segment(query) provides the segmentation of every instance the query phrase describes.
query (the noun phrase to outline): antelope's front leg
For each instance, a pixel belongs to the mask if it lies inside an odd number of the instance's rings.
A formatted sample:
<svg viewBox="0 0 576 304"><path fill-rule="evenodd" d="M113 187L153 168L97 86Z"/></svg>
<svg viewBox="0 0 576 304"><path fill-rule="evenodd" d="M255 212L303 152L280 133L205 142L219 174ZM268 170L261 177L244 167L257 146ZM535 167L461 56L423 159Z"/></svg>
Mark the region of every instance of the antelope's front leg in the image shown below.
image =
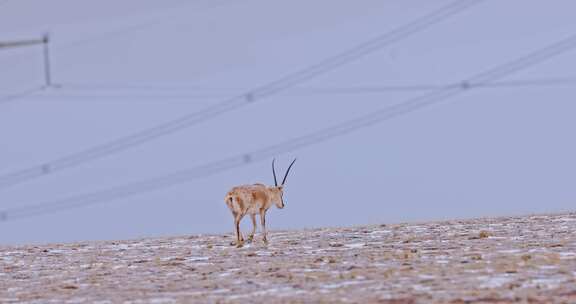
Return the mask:
<svg viewBox="0 0 576 304"><path fill-rule="evenodd" d="M251 242L252 242L256 231L256 225L257 227L256 219L256 215L254 214L250 214L253 226L253 229L251 233L248 237L248 241Z"/></svg>
<svg viewBox="0 0 576 304"><path fill-rule="evenodd" d="M262 227L263 239L264 243L267 244L267 233L266 229L265 222L266 211L264 210L260 210L260 219Z"/></svg>

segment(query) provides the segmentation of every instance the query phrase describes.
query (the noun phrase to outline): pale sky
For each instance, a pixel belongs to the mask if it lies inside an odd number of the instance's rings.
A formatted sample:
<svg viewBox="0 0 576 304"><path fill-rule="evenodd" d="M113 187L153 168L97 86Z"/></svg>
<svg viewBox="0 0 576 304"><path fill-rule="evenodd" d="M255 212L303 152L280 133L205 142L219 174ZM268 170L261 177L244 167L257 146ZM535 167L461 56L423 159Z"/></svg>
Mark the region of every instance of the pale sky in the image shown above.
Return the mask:
<svg viewBox="0 0 576 304"><path fill-rule="evenodd" d="M44 32L51 32L52 81L63 88L55 89L0 103L0 176L66 156L195 112L240 93L289 75L412 21L453 1L395 0L328 1L200 0L49 1L11 0L0 2L0 42L41 37ZM479 88L437 105L276 157L280 174L294 157L298 158L286 185L285 210L271 209L267 223L271 229L291 229L571 211L576 203L576 144L572 138L576 109L576 51L560 55L501 81L536 81L534 85ZM112 155L0 190L0 210L44 203L157 177L261 148L328 127L426 93L401 91L341 90L347 88L449 84L523 56L576 33L576 2L568 0L541 1L487 0L424 31L304 83L296 89L229 112L189 128ZM260 182L272 184L271 158L183 184L91 206L0 223L0 244L43 243L205 233L232 233L232 218L222 198L233 185ZM44 84L41 46L0 50L0 96L5 96L33 89ZM549 86L539 80L572 79Z"/></svg>

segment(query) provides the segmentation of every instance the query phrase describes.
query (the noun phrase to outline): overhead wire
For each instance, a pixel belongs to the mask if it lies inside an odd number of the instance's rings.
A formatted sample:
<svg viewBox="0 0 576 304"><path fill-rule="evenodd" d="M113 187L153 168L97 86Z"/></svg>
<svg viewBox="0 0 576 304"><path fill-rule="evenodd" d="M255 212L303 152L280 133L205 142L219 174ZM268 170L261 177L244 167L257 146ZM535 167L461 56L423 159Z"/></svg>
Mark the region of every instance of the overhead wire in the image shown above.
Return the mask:
<svg viewBox="0 0 576 304"><path fill-rule="evenodd" d="M134 90L151 91L175 91L210 92L222 93L232 91L246 91L246 88L240 87L212 87L199 85L173 84L138 84L130 83L126 84L118 83L58 83L59 87L65 91L130 91ZM286 90L285 92L330 92L335 91L335 92L374 91L423 91L437 89L445 86L448 84L439 84L421 83L419 84L380 84L345 86L324 86L310 87L296 86ZM485 85L482 87L513 86L539 86L573 84L576 83L576 76L571 77L555 77L524 79L501 81Z"/></svg>
<svg viewBox="0 0 576 304"><path fill-rule="evenodd" d="M185 115L170 121L112 141L35 166L0 176L0 188L4 188L38 178L91 161L141 145L157 138L169 135L220 115L257 102L296 85L302 83L322 74L329 72L345 64L349 63L424 30L440 22L480 3L485 0L457 0L415 20L346 51L289 75L232 98L223 101L199 111Z"/></svg>
<svg viewBox="0 0 576 304"><path fill-rule="evenodd" d="M85 86L79 90L84 91L89 90L91 94L79 94L75 93L67 95L60 94L40 95L36 95L36 98L48 99L52 99L56 101L71 101L76 102L87 99L95 100L114 99L119 102L140 102L144 99L161 102L168 102L181 99L188 99L183 102L189 102L193 99L198 99L207 100L210 98L217 98L231 94L227 91L234 90L238 91L242 89L220 88L223 91L218 91L219 88L197 87L183 93L181 89L176 88L172 90L179 93L165 94L136 92L131 91L119 93L107 93L110 90L98 89L98 93L93 93L89 86ZM450 86L459 86L459 84L417 84L413 85L362 85L342 87L294 87L278 94L278 96L306 96L329 95L344 95L375 94L397 92L416 92L429 91ZM576 84L576 78L558 78L525 79L496 82L477 86L478 89L498 89L534 87L547 87L572 86ZM78 91L73 86L71 91L66 85L59 84L57 89L52 90L53 93L73 92ZM132 88L132 86L128 86L125 88ZM115 88L122 90L119 86ZM124 99L126 98L136 98L134 99ZM145 90L147 92L151 90Z"/></svg>
<svg viewBox="0 0 576 304"><path fill-rule="evenodd" d="M40 86L16 93L10 94L8 95L0 96L0 104L3 104L25 98L35 94L41 91L45 90L46 86Z"/></svg>
<svg viewBox="0 0 576 304"><path fill-rule="evenodd" d="M443 102L484 85L513 74L576 48L576 34L567 38L512 61L495 67L474 75L459 82L459 86L450 86L433 91L405 101L320 130L306 135L290 139L279 143L246 153L242 153L231 157L167 175L123 185L100 191L73 196L49 202L7 209L0 211L0 221L6 221L48 214L63 210L83 207L110 201L177 185L197 178L204 177L223 171L260 161L305 147L318 144L330 139L342 136L355 131Z"/></svg>
<svg viewBox="0 0 576 304"><path fill-rule="evenodd" d="M42 39L28 39L26 40L3 41L0 41L0 49L8 49L26 47L30 46L41 45L45 43L46 42Z"/></svg>

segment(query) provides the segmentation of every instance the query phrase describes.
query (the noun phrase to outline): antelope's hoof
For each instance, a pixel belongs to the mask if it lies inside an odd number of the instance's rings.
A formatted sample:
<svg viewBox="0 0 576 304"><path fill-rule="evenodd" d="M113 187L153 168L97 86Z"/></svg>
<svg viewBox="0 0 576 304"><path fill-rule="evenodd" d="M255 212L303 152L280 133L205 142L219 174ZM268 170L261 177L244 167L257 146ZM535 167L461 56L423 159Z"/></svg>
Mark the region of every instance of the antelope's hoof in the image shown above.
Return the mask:
<svg viewBox="0 0 576 304"><path fill-rule="evenodd" d="M268 244L268 240L265 238L264 237L263 242L266 246Z"/></svg>
<svg viewBox="0 0 576 304"><path fill-rule="evenodd" d="M240 242L236 244L236 248L242 248L243 246L243 242Z"/></svg>

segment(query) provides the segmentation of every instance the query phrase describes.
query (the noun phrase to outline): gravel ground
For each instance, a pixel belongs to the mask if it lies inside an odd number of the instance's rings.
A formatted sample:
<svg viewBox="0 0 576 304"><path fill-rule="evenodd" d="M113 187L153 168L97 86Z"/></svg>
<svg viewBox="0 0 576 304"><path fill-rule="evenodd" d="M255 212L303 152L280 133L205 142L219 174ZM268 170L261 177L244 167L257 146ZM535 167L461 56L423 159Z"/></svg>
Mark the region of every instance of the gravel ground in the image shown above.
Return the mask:
<svg viewBox="0 0 576 304"><path fill-rule="evenodd" d="M576 214L565 214L464 220L411 224L393 224L359 227L270 232L268 246L263 245L258 234L254 243L238 248L230 246L232 235L205 235L120 241L5 247L0 247L0 303L234 303L238 302L337 303L343 302L366 303L576 303Z"/></svg>

